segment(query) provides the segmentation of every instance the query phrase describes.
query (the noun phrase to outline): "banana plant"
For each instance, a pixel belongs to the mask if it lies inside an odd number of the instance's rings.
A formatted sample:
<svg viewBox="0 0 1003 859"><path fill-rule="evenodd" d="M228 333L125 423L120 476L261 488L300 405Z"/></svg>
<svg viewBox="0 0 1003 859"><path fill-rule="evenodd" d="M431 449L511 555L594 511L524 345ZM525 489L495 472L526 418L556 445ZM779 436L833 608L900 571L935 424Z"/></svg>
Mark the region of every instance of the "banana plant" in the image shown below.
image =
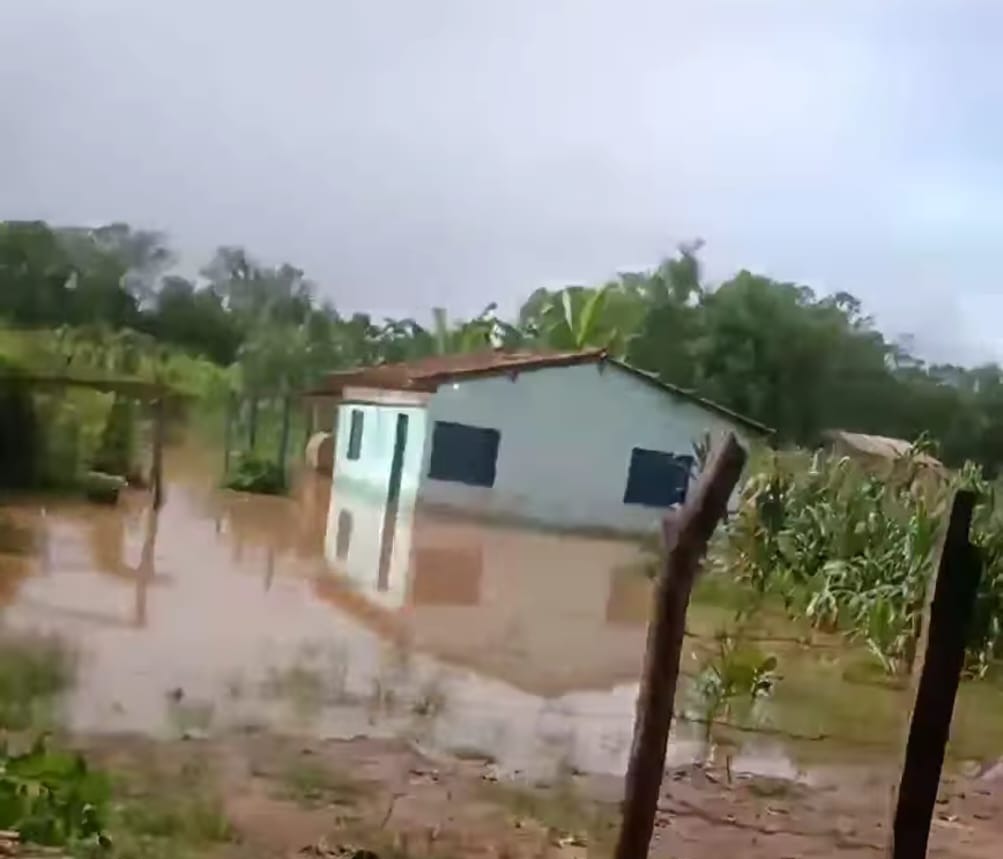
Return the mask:
<svg viewBox="0 0 1003 859"><path fill-rule="evenodd" d="M548 304L544 306L537 325L539 336L545 345L562 350L580 350L591 347L606 348L618 354L622 351L622 336L605 315L613 287L608 285L598 289L575 286L566 288L551 296Z"/></svg>
<svg viewBox="0 0 1003 859"><path fill-rule="evenodd" d="M497 304L490 303L476 317L451 327L445 308L438 307L433 309L435 352L440 355L470 352L493 348L517 348L523 345L527 339L523 330L497 317Z"/></svg>

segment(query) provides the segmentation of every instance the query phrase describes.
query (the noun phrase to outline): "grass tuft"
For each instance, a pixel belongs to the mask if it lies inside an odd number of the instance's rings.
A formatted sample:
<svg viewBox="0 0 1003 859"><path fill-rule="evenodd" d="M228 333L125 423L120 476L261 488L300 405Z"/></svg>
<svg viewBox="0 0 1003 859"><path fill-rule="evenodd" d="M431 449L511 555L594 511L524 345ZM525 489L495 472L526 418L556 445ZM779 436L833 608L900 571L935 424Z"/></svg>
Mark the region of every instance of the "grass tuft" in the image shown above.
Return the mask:
<svg viewBox="0 0 1003 859"><path fill-rule="evenodd" d="M202 855L214 846L236 840L236 832L226 816L221 796L210 778L206 763L194 761L183 765L180 769L164 767L153 763L139 770L120 775L117 781L122 800L113 810L109 824L115 859L183 859Z"/></svg>
<svg viewBox="0 0 1003 859"><path fill-rule="evenodd" d="M0 639L0 728L11 730L22 730L30 727L45 728L52 726L54 705L57 697L75 682L77 667L76 654L60 638L34 635L2 635Z"/></svg>
<svg viewBox="0 0 1003 859"><path fill-rule="evenodd" d="M366 783L336 771L314 760L297 760L288 764L278 775L281 786L279 794L282 798L290 799L303 806L312 808L335 805L352 805L370 793L370 786Z"/></svg>
<svg viewBox="0 0 1003 859"><path fill-rule="evenodd" d="M582 796L570 780L562 779L556 786L546 789L531 789L503 783L486 783L484 787L487 798L502 806L518 819L534 820L546 828L551 837L572 837L583 842L587 847L589 856L607 856L611 854L616 839L619 816L611 806L601 804Z"/></svg>

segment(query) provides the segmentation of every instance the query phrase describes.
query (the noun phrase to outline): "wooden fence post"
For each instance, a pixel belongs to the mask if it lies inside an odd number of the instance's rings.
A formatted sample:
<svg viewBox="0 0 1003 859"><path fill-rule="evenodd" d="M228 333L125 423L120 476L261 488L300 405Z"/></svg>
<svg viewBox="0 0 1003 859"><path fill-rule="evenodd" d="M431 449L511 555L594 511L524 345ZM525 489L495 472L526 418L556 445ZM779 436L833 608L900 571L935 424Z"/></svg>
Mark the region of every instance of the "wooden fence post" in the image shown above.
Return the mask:
<svg viewBox="0 0 1003 859"><path fill-rule="evenodd" d="M163 451L165 440L165 389L161 385L153 404L154 418L152 464L152 474L153 506L155 510L159 510L162 506L164 498L163 487Z"/></svg>
<svg viewBox="0 0 1003 859"><path fill-rule="evenodd" d="M302 409L304 417L304 424L305 430L300 457L304 457L306 449L312 437L314 428L314 417L315 408L312 400L305 400L301 399Z"/></svg>
<svg viewBox="0 0 1003 859"><path fill-rule="evenodd" d="M746 459L746 452L730 432L713 452L690 497L672 519L666 518L664 525L666 556L656 584L654 615L649 625L645 661L638 699L632 748L626 776L621 828L614 859L643 859L648 853L662 780L683 642L686 612L699 565L715 527L726 512L728 499L739 478Z"/></svg>
<svg viewBox="0 0 1003 859"><path fill-rule="evenodd" d="M291 395L285 394L282 400L282 412L278 463L285 481L286 474L287 454L290 433L291 405Z"/></svg>
<svg viewBox="0 0 1003 859"><path fill-rule="evenodd" d="M225 483L229 474L231 454L232 435L234 419L234 407L236 396L233 392L228 392L225 400L224 431L223 483Z"/></svg>
<svg viewBox="0 0 1003 859"><path fill-rule="evenodd" d="M249 423L248 430L248 448L250 453L253 453L256 447L257 435L258 407L259 404L257 396L252 396L249 401L248 410L248 419Z"/></svg>
<svg viewBox="0 0 1003 859"><path fill-rule="evenodd" d="M972 491L958 491L954 497L935 579L929 585L928 604L914 672L914 701L899 783L894 795L887 856L891 859L922 859L926 857L929 835L957 691L964 664L966 641L982 567L978 549L969 543L969 530L977 497Z"/></svg>
<svg viewBox="0 0 1003 859"><path fill-rule="evenodd" d="M147 512L146 528L139 566L136 570L136 586L134 616L134 622L137 627L145 627L147 623L148 590L155 578L155 555L159 521L159 513L157 507L153 506Z"/></svg>

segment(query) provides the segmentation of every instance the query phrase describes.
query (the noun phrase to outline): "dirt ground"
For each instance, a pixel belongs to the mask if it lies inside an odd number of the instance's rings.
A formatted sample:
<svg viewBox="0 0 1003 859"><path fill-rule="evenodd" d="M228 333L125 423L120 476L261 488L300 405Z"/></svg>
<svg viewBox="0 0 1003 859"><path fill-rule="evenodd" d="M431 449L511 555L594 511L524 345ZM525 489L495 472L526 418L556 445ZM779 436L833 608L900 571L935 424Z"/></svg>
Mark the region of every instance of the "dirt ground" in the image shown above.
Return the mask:
<svg viewBox="0 0 1003 859"><path fill-rule="evenodd" d="M472 758L431 759L400 741L368 740L310 742L253 733L222 739L159 743L133 737L104 738L87 745L90 758L116 775L133 802L125 833L117 839L123 856L206 856L215 859L354 855L368 849L381 859L411 857L565 857L608 856L615 841L621 780L571 776L549 785L520 785L495 779L490 762ZM882 856L888 791L879 783L817 789L783 781L736 778L729 783L725 773L689 767L666 774L651 855L671 859L835 857L855 859ZM1003 832L1003 783L959 777L944 781L932 835L930 856L981 859L999 856ZM186 806L195 823L182 821L178 810L154 812L136 801L163 802L167 795L187 801L198 795L217 806Z"/></svg>

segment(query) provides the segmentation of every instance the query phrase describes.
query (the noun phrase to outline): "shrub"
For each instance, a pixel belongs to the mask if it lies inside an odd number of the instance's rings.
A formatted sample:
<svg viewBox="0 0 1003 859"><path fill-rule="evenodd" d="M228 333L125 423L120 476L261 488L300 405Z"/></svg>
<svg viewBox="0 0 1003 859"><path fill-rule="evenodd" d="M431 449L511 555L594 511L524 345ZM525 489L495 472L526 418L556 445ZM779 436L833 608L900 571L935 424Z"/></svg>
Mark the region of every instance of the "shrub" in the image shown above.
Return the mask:
<svg viewBox="0 0 1003 859"><path fill-rule="evenodd" d="M0 829L17 831L23 841L47 846L76 848L106 846L108 842L104 832L104 817L110 791L108 781L103 774L91 771L83 757L77 754L50 750L43 737L25 754L12 754L5 748L0 748Z"/></svg>
<svg viewBox="0 0 1003 859"><path fill-rule="evenodd" d="M757 703L771 695L778 678L776 656L761 653L755 645L743 640L740 631L735 635L722 630L715 636L716 648L703 662L689 694L694 709L687 715L703 724L705 732L704 740L709 744L714 721L718 719L746 718L754 714Z"/></svg>
<svg viewBox="0 0 1003 859"><path fill-rule="evenodd" d="M128 478L135 471L136 461L136 406L133 400L120 396L116 396L110 409L102 433L97 453L93 462L94 471Z"/></svg>
<svg viewBox="0 0 1003 859"><path fill-rule="evenodd" d="M107 474L100 472L89 472L83 479L82 484L83 490L88 500L98 503L112 505L117 503L121 492L126 484L126 479L116 474Z"/></svg>
<svg viewBox="0 0 1003 859"><path fill-rule="evenodd" d="M31 487L36 481L40 450L39 424L30 392L26 386L14 380L0 381L0 457L0 486L19 489ZM0 363L0 373L4 368Z"/></svg>
<svg viewBox="0 0 1003 859"><path fill-rule="evenodd" d="M287 488L285 476L282 468L277 463L259 458L252 453L240 455L225 483L226 488L238 491L274 495L283 494Z"/></svg>

